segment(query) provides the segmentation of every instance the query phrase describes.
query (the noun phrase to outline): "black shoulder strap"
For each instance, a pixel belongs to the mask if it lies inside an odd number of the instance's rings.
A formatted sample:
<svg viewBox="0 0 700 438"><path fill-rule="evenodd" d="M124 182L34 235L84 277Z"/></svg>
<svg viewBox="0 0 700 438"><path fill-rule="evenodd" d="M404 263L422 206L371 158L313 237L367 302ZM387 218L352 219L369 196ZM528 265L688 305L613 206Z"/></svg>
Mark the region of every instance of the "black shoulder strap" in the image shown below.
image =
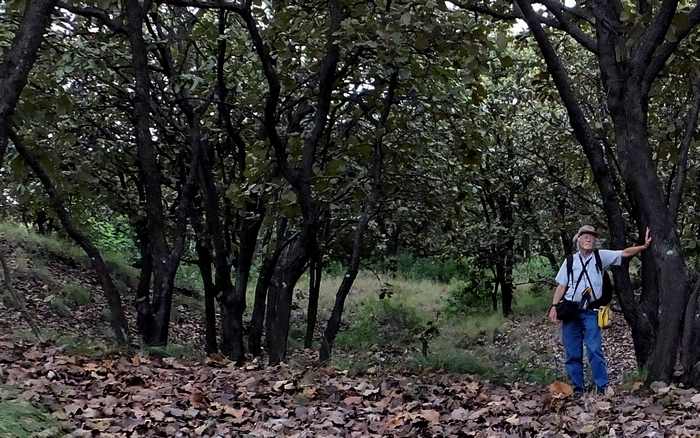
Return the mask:
<svg viewBox="0 0 700 438"><path fill-rule="evenodd" d="M598 249L596 249L593 251L595 259L595 264L598 272L601 272L602 270L602 261Z"/></svg>
<svg viewBox="0 0 700 438"><path fill-rule="evenodd" d="M567 286L570 282L572 287L573 285L573 264L574 260L573 255L569 255L566 260L567 278Z"/></svg>

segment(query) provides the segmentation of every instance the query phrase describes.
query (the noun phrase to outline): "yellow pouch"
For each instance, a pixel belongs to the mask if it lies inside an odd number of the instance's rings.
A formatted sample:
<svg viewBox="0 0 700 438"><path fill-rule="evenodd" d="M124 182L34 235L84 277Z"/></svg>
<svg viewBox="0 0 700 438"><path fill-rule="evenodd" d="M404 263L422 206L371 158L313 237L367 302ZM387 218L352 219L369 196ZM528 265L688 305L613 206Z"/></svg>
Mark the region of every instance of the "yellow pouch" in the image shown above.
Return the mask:
<svg viewBox="0 0 700 438"><path fill-rule="evenodd" d="M610 327L612 320L612 311L609 305L607 305L599 308L597 311L598 326L602 329L605 329Z"/></svg>

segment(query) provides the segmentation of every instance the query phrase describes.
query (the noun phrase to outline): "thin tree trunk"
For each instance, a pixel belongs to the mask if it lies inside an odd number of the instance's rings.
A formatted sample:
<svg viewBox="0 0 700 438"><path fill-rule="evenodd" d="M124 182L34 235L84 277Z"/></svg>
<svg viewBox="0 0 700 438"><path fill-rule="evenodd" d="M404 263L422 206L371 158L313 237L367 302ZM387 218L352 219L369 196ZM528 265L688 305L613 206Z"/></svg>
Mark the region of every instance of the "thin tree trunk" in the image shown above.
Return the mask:
<svg viewBox="0 0 700 438"><path fill-rule="evenodd" d="M201 218L193 218L192 222L196 235L196 244L197 262L203 282L205 307L204 317L205 337L205 350L207 354L213 354L218 352L218 345L216 329L216 315L215 300L217 293L217 289L212 277L212 266L214 259L212 252L210 239L201 223Z"/></svg>
<svg viewBox="0 0 700 438"><path fill-rule="evenodd" d="M152 278L153 264L152 254L150 250L150 245L148 239L148 233L145 227L144 221L139 221L136 226L137 230L136 229L141 260L141 268L136 293L135 303L136 313L136 322L138 330L142 337L152 332L152 312L150 298L150 294Z"/></svg>
<svg viewBox="0 0 700 438"><path fill-rule="evenodd" d="M321 340L321 346L318 359L322 362L327 362L330 358L335 339L340 328L345 301L350 291L359 270L361 250L361 243L369 221L369 215L366 209L361 216L354 234L351 258L345 274L337 292L335 302Z"/></svg>
<svg viewBox="0 0 700 438"><path fill-rule="evenodd" d="M120 295L113 282L108 268L105 263L100 252L85 234L76 227L58 192L48 174L39 161L26 147L23 142L14 132L10 131L10 137L18 153L29 166L40 181L49 198L50 204L60 221L65 231L86 253L97 275L103 290L108 305L110 322L116 342L121 345L129 345L129 335L127 321L123 309Z"/></svg>
<svg viewBox="0 0 700 438"><path fill-rule="evenodd" d="M239 254L236 269L236 282L233 294L222 297L222 323L224 343L231 348L229 356L240 363L244 360L243 325L243 315L246 305L246 293L250 271L258 237L258 232L262 222L262 211L255 218L241 219L241 229L239 235Z"/></svg>
<svg viewBox="0 0 700 438"><path fill-rule="evenodd" d="M318 257L310 263L309 272L309 294L307 310L307 326L304 344L305 348L311 348L312 346L314 333L316 327L318 311L319 298L321 279L322 279L323 267Z"/></svg>

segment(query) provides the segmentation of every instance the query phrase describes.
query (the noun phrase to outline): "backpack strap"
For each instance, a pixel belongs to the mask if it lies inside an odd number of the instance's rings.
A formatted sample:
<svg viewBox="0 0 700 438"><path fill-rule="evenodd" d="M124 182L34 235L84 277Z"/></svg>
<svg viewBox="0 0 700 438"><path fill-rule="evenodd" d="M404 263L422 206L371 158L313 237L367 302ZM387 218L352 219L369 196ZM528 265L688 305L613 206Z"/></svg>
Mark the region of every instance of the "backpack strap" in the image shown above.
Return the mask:
<svg viewBox="0 0 700 438"><path fill-rule="evenodd" d="M592 252L594 253L595 261L596 268L599 273L603 270L602 267L602 261L598 249L596 249Z"/></svg>
<svg viewBox="0 0 700 438"><path fill-rule="evenodd" d="M573 264L574 260L573 255L568 255L566 259L567 281L567 285L570 284L573 286Z"/></svg>

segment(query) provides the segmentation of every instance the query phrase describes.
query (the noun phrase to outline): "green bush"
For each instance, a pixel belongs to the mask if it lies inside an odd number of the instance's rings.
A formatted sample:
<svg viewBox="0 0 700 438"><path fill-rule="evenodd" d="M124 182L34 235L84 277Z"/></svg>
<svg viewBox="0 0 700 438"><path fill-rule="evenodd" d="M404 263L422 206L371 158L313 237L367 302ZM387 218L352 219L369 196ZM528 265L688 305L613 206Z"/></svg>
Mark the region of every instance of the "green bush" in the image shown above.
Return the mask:
<svg viewBox="0 0 700 438"><path fill-rule="evenodd" d="M72 315L71 309L70 308L62 297L58 296L51 296L48 301L48 305L50 309L60 317L68 317Z"/></svg>
<svg viewBox="0 0 700 438"><path fill-rule="evenodd" d="M546 258L542 256L535 256L515 265L513 275L514 279L516 283L524 283L529 282L534 283L539 282L544 279L553 279L556 274Z"/></svg>
<svg viewBox="0 0 700 438"><path fill-rule="evenodd" d="M69 283L62 287L61 293L66 304L71 307L78 307L83 306L89 303L91 295L90 290L78 283Z"/></svg>
<svg viewBox="0 0 700 438"><path fill-rule="evenodd" d="M138 253L131 227L127 218L123 216L113 216L107 221L92 217L87 219L86 222L87 233L90 238L97 247L109 253L125 256L128 261L134 260Z"/></svg>
<svg viewBox="0 0 700 438"><path fill-rule="evenodd" d="M447 291L447 297L445 301L445 310L449 315L465 314L470 312L482 310L490 308L491 304L491 297L493 286L493 281L490 275L485 275L477 271L470 270L465 272L466 279L462 280L458 280L454 279L449 283Z"/></svg>
<svg viewBox="0 0 700 438"><path fill-rule="evenodd" d="M423 320L414 308L409 307L402 303L391 299L380 300L375 298L366 301L360 305L355 319L348 329L340 332L336 341L337 345L355 349L361 349L373 345L404 345L411 344L415 341L415 337L425 325Z"/></svg>
<svg viewBox="0 0 700 438"><path fill-rule="evenodd" d="M388 259L389 267L393 269L393 263L397 272L407 278L419 280L422 279L428 279L446 283L453 279L464 279L465 272L469 269L465 260L445 259L434 257L417 257L409 253L402 253L397 256L394 261Z"/></svg>

